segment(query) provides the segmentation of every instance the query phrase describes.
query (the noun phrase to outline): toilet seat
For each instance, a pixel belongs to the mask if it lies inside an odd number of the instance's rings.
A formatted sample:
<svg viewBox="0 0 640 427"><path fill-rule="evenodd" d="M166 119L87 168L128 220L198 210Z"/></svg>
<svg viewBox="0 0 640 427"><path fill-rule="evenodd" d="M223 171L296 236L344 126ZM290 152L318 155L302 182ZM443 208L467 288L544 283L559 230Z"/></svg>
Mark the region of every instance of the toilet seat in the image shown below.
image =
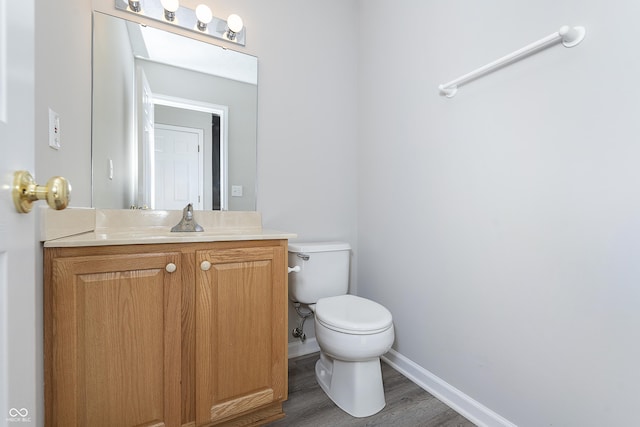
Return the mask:
<svg viewBox="0 0 640 427"><path fill-rule="evenodd" d="M329 297L318 300L315 306L315 313L316 319L319 323L328 328L335 331L350 334L361 335L376 334L384 331L392 327L392 315L385 307L373 301L360 297L352 295L341 295L339 296Z"/></svg>

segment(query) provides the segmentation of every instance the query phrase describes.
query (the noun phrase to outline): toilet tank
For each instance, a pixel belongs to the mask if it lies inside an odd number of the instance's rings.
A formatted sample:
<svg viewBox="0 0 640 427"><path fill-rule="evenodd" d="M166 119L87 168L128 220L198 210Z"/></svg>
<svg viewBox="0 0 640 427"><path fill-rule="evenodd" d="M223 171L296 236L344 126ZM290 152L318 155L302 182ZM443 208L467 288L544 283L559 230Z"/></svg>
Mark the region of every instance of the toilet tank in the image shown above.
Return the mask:
<svg viewBox="0 0 640 427"><path fill-rule="evenodd" d="M296 243L289 243L288 254L289 267L300 267L300 272L291 272L288 277L289 289L289 298L293 301L308 304L316 303L319 298L348 294L350 249L349 244L342 242L298 242Z"/></svg>

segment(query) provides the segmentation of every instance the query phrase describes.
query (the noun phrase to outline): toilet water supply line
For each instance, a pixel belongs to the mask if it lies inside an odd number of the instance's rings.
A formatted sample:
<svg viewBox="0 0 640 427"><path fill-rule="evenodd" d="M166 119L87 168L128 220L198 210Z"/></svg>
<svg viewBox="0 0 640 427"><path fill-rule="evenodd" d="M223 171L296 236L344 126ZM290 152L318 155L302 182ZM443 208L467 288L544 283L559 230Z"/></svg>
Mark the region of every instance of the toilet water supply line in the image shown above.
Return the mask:
<svg viewBox="0 0 640 427"><path fill-rule="evenodd" d="M293 305L297 313L300 318L298 327L294 328L292 331L292 336L300 339L304 343L306 339L306 335L303 330L304 324L307 318L313 315L313 312L309 309L306 313L301 310L301 303L297 302L294 302Z"/></svg>
<svg viewBox="0 0 640 427"><path fill-rule="evenodd" d="M292 302L297 314L300 318L298 326L292 330L292 335L294 338L298 338L304 343L306 339L306 335L303 329L306 319L313 315L313 313L309 308L307 313L301 310L301 303L297 302ZM301 269L299 265L294 267L288 267L288 273L295 273L300 272ZM309 255L298 254L299 257L305 260L309 259Z"/></svg>

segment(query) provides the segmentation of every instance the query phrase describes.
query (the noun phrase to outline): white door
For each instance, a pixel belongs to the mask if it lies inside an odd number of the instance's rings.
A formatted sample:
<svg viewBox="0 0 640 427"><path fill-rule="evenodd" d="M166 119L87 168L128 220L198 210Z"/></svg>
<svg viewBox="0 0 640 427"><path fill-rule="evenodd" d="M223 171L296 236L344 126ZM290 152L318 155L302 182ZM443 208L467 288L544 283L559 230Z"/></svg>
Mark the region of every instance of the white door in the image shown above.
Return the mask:
<svg viewBox="0 0 640 427"><path fill-rule="evenodd" d="M203 145L204 131L200 129L160 124L155 124L155 167L156 185L155 208L163 210L181 210L189 203L193 204L194 209L199 210L203 209Z"/></svg>
<svg viewBox="0 0 640 427"><path fill-rule="evenodd" d="M42 308L36 304L36 254L39 249L36 234L35 213L19 214L14 207L11 195L14 170L27 170L34 174L34 0L0 0L0 426L29 425L42 425L42 419L35 419L42 409L41 384L36 379L36 370L42 361L36 359L36 347L40 348L42 344L37 342L37 330L43 330L38 321ZM47 180L36 176L38 182Z"/></svg>

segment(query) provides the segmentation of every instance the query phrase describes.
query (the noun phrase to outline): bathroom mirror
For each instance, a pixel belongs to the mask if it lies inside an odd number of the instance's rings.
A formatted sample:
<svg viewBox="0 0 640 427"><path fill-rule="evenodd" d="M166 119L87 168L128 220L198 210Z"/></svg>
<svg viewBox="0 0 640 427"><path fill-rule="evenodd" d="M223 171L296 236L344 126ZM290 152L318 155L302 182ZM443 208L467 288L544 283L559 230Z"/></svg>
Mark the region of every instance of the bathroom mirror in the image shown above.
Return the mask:
<svg viewBox="0 0 640 427"><path fill-rule="evenodd" d="M93 206L97 208L122 209L134 208L151 209L181 209L191 202L195 209L220 210L256 210L257 58L221 47L98 12L93 13L93 75L92 152Z"/></svg>

